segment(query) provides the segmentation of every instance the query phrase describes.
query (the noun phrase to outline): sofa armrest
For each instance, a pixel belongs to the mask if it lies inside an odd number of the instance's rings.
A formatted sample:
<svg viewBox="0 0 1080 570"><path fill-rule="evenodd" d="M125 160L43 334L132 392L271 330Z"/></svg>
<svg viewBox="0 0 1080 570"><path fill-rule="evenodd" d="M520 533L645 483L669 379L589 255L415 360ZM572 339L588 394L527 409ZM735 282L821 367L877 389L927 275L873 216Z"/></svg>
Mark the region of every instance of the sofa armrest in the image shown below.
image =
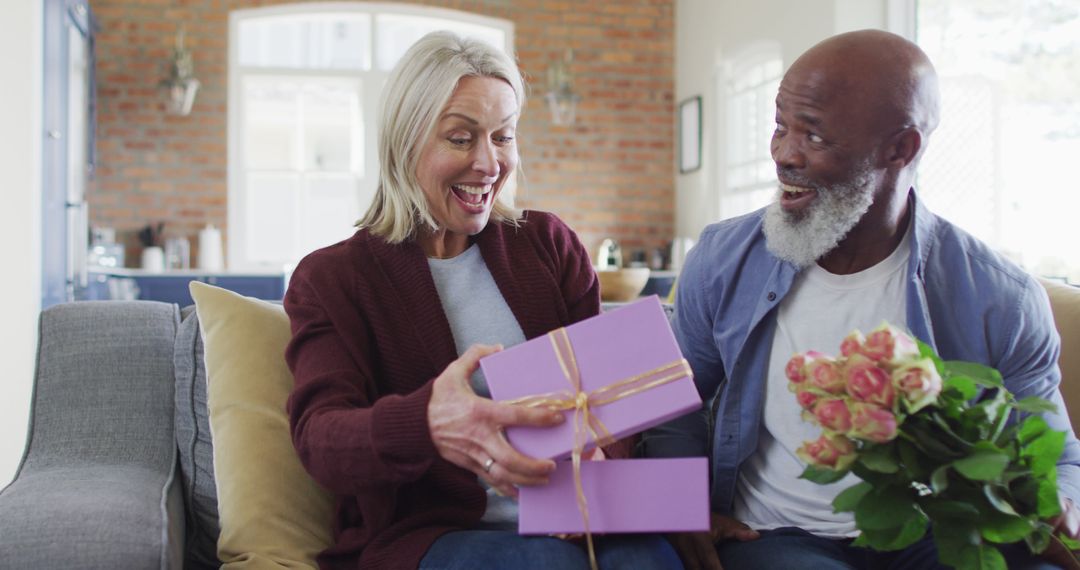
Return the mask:
<svg viewBox="0 0 1080 570"><path fill-rule="evenodd" d="M0 496L0 568L183 568L184 513L180 487L173 477L163 499L161 484L163 473L140 467L102 466L81 465L25 474L16 479Z"/></svg>
<svg viewBox="0 0 1080 570"><path fill-rule="evenodd" d="M80 302L54 306L42 312L28 443L15 480L0 492L0 568L182 568L184 517L173 423L173 348L179 317L176 305L139 301L135 302Z"/></svg>

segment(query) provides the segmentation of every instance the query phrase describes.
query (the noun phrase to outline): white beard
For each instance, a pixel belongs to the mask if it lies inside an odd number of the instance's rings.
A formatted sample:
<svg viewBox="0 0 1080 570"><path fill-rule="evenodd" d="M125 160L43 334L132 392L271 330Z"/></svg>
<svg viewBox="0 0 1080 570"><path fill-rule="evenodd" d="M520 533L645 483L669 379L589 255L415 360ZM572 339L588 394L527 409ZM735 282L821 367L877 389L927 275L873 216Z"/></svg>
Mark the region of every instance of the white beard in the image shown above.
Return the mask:
<svg viewBox="0 0 1080 570"><path fill-rule="evenodd" d="M873 201L873 194L870 187L872 169L868 159L858 166L849 181L828 187L816 186L803 179L795 178L788 181L797 185L813 188L818 192L815 201L806 212L790 213L783 210L779 202L782 191L778 190L777 200L768 206L763 221L763 229L768 250L779 258L802 268L809 266L833 249L858 222L868 210Z"/></svg>

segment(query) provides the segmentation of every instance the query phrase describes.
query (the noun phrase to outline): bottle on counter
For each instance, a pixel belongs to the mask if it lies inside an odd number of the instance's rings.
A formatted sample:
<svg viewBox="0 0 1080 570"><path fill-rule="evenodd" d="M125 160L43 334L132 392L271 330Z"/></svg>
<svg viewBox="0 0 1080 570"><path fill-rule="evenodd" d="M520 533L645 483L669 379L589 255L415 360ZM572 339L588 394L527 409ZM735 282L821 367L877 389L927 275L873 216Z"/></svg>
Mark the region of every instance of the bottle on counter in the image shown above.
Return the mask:
<svg viewBox="0 0 1080 570"><path fill-rule="evenodd" d="M224 269L224 265L222 245L222 238L220 230L212 224L209 224L199 232L199 244L198 269L213 271L219 271Z"/></svg>

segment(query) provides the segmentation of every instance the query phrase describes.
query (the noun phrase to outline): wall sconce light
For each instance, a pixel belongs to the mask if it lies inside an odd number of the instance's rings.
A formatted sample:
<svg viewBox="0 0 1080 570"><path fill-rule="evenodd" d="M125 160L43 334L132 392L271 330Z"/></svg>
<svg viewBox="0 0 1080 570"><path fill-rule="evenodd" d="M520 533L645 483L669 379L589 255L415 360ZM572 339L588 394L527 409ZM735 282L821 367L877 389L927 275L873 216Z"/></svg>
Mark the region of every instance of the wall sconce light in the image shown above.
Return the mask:
<svg viewBox="0 0 1080 570"><path fill-rule="evenodd" d="M190 114L200 83L194 76L192 52L184 47L185 32L182 25L176 36L175 45L169 65L169 77L160 83L164 91L166 113L174 115L185 116Z"/></svg>
<svg viewBox="0 0 1080 570"><path fill-rule="evenodd" d="M549 65L547 72L548 91L545 96L552 118L552 122L556 125L570 125L574 123L577 103L581 100L580 96L573 92L573 77L570 66L573 60L573 51L569 49L565 52L562 60L557 60Z"/></svg>

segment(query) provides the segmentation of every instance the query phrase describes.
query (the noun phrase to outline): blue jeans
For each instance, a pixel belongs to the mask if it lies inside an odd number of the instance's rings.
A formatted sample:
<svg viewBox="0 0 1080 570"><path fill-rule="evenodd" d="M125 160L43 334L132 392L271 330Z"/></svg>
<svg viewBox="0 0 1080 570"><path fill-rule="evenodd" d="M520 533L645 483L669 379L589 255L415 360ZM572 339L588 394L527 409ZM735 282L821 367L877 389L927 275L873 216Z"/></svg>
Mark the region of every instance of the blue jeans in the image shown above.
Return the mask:
<svg viewBox="0 0 1080 570"><path fill-rule="evenodd" d="M521 536L513 531L485 530L470 530L447 533L434 542L420 563L419 570L478 570L482 569L541 570L585 569L589 567L586 545L555 538L539 536ZM607 535L593 537L599 566L602 570L631 569L664 569L681 570L683 566L678 556L666 539L658 535Z"/></svg>
<svg viewBox="0 0 1080 570"><path fill-rule="evenodd" d="M717 553L725 570L753 569L818 570L934 570L947 568L938 562L936 546L929 534L912 546L896 552L879 552L865 548L851 546L851 540L818 537L798 528L786 527L773 530L760 531L759 539L745 542L730 541L717 544ZM1005 546L1000 549L1010 570L1050 570L1058 567L1031 555L1023 543Z"/></svg>

